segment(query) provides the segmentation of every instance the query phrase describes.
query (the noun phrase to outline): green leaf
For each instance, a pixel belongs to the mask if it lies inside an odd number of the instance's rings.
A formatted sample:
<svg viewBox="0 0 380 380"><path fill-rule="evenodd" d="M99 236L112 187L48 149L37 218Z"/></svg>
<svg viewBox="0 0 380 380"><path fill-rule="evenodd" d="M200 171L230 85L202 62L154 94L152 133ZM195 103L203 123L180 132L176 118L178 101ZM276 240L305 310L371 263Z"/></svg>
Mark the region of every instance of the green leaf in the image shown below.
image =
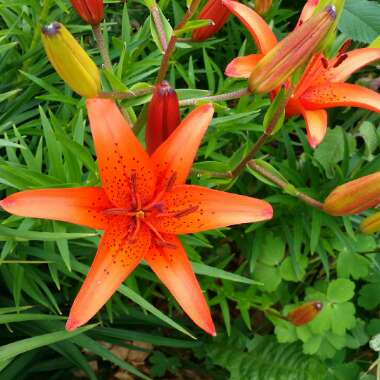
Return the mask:
<svg viewBox="0 0 380 380"><path fill-rule="evenodd" d="M376 308L380 305L380 282L376 282L374 283L366 284L360 289L359 294L358 304L367 310L372 310Z"/></svg>
<svg viewBox="0 0 380 380"><path fill-rule="evenodd" d="M342 16L339 28L348 38L365 43L371 43L380 33L380 25L379 21L380 17L380 5L378 2L365 0L346 0L346 4Z"/></svg>
<svg viewBox="0 0 380 380"><path fill-rule="evenodd" d="M325 170L328 177L331 178L333 175L333 171L334 165L338 163L343 160L344 156L344 133L341 127L336 127L333 129L329 129L326 136L323 141L316 149L314 153L315 158L322 166Z"/></svg>
<svg viewBox="0 0 380 380"><path fill-rule="evenodd" d="M45 334L28 338L11 343L6 345L0 346L0 361L5 361L10 359L20 354L31 350L37 348L56 343L67 339L71 339L78 335L95 327L97 324L93 324L77 329L73 332L61 331L50 333Z"/></svg>
<svg viewBox="0 0 380 380"><path fill-rule="evenodd" d="M351 276L355 279L365 278L368 275L370 262L366 258L356 253L348 252L340 252L337 261L337 272L339 277L348 278Z"/></svg>
<svg viewBox="0 0 380 380"><path fill-rule="evenodd" d="M327 293L327 297L331 302L342 303L347 301L351 299L354 295L355 284L351 281L346 279L338 279L331 282L328 287Z"/></svg>

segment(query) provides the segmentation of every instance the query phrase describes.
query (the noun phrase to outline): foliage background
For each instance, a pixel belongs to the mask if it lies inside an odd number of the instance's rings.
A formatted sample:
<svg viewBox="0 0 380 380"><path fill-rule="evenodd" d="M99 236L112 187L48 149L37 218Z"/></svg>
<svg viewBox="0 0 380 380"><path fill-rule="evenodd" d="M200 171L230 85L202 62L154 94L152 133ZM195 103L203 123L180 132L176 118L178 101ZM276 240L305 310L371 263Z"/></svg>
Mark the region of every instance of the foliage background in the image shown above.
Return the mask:
<svg viewBox="0 0 380 380"><path fill-rule="evenodd" d="M376 370L367 371L377 359L380 346L369 339L380 332L380 278L379 239L357 233L361 217L333 218L307 206L247 171L231 184L218 180L193 177L192 182L211 187L219 186L267 200L274 206L275 216L271 222L209 232L182 238L209 303L218 329L218 337L214 339L203 334L185 318L167 291L144 265L140 266L91 324L74 335L63 331L65 317L95 252L99 237L96 232L68 224L11 216L1 212L0 245L0 379L66 379L70 378L109 379L113 378L220 379L376 380ZM82 24L65 0L0 0L0 184L2 195L28 188L93 185L99 181L83 100L72 94L55 73L46 58L39 37L39 25L55 20L65 23L100 66L100 60L90 28ZM261 156L291 184L320 200L341 183L380 170L380 116L367 110L335 109L329 112L329 132L324 142L314 151L307 144L302 119L290 119L273 140L262 149ZM117 90L140 87L153 82L162 57L152 39L148 11L140 1L106 1L107 38L116 75L104 78L104 85ZM224 66L235 56L255 49L247 33L236 19L231 18L220 34L204 43L179 43L168 76L182 98L229 91L243 87L244 83L223 77ZM268 98L255 96L216 105L217 114L199 152L196 168L226 171L234 167L262 131L262 121L269 104ZM347 0L335 48L348 38L353 38L355 47L365 46L380 34L380 4L374 1ZM280 38L291 30L304 1L276 1L266 17ZM297 328L273 315L275 309L284 315L296 304L315 299L323 301L325 306L317 318L306 326ZM175 0L162 0L159 5L173 26L183 16L184 4ZM146 96L121 103L133 119L150 97ZM353 80L367 85L378 73L374 64L362 70Z"/></svg>

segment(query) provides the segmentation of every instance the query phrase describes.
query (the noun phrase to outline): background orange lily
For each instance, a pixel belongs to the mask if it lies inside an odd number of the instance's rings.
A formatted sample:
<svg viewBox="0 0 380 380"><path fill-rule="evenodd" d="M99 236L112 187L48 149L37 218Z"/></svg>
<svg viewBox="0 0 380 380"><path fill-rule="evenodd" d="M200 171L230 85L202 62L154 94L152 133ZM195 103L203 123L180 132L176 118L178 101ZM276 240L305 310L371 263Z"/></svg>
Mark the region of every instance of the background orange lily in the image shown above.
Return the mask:
<svg viewBox="0 0 380 380"><path fill-rule="evenodd" d="M190 170L200 142L212 118L214 108L208 104L196 108L149 158L115 103L111 100L94 98L87 101L87 108L98 161L102 187L32 190L14 194L1 201L0 205L8 212L27 217L46 218L74 223L105 231L103 235L95 258L88 274L72 306L66 328L72 330L86 323L103 306L133 269L144 259L167 287L184 310L195 323L211 335L216 335L209 309L184 250L176 234L186 234L236 224L267 220L272 217L272 207L264 201L252 198L184 184Z"/></svg>
<svg viewBox="0 0 380 380"><path fill-rule="evenodd" d="M286 109L287 116L302 115L305 119L309 144L314 148L323 140L327 130L327 108L346 106L358 107L380 113L380 94L367 88L345 82L351 74L368 64L380 59L380 48L364 48L346 52L346 43L335 58L327 59L320 53L314 55L310 61L296 87ZM254 54L234 59L226 68L225 73L228 77L248 78L254 68L264 55L268 53L277 43L277 39L268 25L261 16L245 5L229 0L224 0L225 5L245 26L252 36L259 50L259 54ZM316 5L316 1L308 1L304 8L297 26L308 19L312 14Z"/></svg>

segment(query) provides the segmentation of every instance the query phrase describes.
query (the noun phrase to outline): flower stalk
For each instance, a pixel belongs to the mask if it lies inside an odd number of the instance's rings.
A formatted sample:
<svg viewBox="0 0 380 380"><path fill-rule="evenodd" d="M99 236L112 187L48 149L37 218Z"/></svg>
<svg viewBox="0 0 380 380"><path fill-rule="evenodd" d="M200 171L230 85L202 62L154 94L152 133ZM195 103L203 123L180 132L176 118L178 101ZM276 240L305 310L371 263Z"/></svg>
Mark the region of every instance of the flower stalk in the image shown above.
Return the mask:
<svg viewBox="0 0 380 380"><path fill-rule="evenodd" d="M92 25L92 29L96 40L97 45L103 61L104 65L104 67L108 70L112 71L112 66L110 57L104 41L104 39L100 24L96 24L98 25Z"/></svg>
<svg viewBox="0 0 380 380"><path fill-rule="evenodd" d="M165 51L161 64L156 80L156 84L161 83L165 78L167 71L169 67L169 62L177 41L176 32L183 28L188 21L193 15L198 7L201 0L193 0L190 6L186 12L183 18L174 30L172 35L168 43L167 49Z"/></svg>

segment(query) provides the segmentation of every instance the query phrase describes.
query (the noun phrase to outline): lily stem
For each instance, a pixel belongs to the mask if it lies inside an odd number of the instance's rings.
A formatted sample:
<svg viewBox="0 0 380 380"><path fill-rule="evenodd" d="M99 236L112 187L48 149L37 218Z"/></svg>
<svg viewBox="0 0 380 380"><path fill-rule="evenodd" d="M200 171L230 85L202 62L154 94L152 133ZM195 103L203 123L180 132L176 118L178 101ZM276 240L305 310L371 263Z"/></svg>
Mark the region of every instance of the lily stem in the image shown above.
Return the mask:
<svg viewBox="0 0 380 380"><path fill-rule="evenodd" d="M263 167L257 164L254 160L250 160L246 165L263 176L282 189L290 195L292 195L296 197L303 202L315 208L323 210L323 204L317 200L298 190L291 186L291 185L275 175L271 172ZM234 179L233 172L209 172L209 171L193 169L192 172L200 176L205 175L209 176L213 178L226 179ZM290 187L292 187L292 191L288 192Z"/></svg>
<svg viewBox="0 0 380 380"><path fill-rule="evenodd" d="M92 25L93 32L95 36L96 42L100 53L104 64L104 67L108 70L112 71L112 66L108 51L106 47L101 29L100 24L96 24L98 25Z"/></svg>
<svg viewBox="0 0 380 380"><path fill-rule="evenodd" d="M179 102L180 106L187 106L196 105L198 102L203 101L223 101L241 98L243 96L251 94L248 88L244 88L239 90L212 96L208 96L196 98L186 99L182 100Z"/></svg>
<svg viewBox="0 0 380 380"><path fill-rule="evenodd" d="M162 48L164 52L167 50L168 45L164 28L160 15L159 9L158 9L157 5L155 5L150 9L157 31L158 35Z"/></svg>
<svg viewBox="0 0 380 380"><path fill-rule="evenodd" d="M289 189L289 184L276 176L272 173L256 163L254 160L250 160L247 165L248 166L255 171L264 176L272 182L281 188L286 191ZM313 198L298 190L295 190L292 194L299 199L305 203L315 208L323 209L323 204Z"/></svg>
<svg viewBox="0 0 380 380"><path fill-rule="evenodd" d="M177 41L176 32L183 28L187 22L192 16L196 10L201 0L193 0L190 6L184 16L180 22L175 28L170 39L164 54L159 71L157 75L156 82L157 84L161 83L164 79L168 70L169 66L169 62L175 47Z"/></svg>
<svg viewBox="0 0 380 380"><path fill-rule="evenodd" d="M152 93L154 89L153 87L149 87L149 88L138 89L136 90L124 92L113 91L107 92L101 92L98 96L104 98L119 99L127 99L135 97L143 96L144 95L150 94Z"/></svg>
<svg viewBox="0 0 380 380"><path fill-rule="evenodd" d="M232 170L232 178L237 177L244 169L250 160L254 158L264 144L275 128L279 120L285 109L287 103L293 92L293 88L291 86L282 99L277 109L272 116L267 127L254 145L250 151L242 161L238 164L236 168Z"/></svg>

